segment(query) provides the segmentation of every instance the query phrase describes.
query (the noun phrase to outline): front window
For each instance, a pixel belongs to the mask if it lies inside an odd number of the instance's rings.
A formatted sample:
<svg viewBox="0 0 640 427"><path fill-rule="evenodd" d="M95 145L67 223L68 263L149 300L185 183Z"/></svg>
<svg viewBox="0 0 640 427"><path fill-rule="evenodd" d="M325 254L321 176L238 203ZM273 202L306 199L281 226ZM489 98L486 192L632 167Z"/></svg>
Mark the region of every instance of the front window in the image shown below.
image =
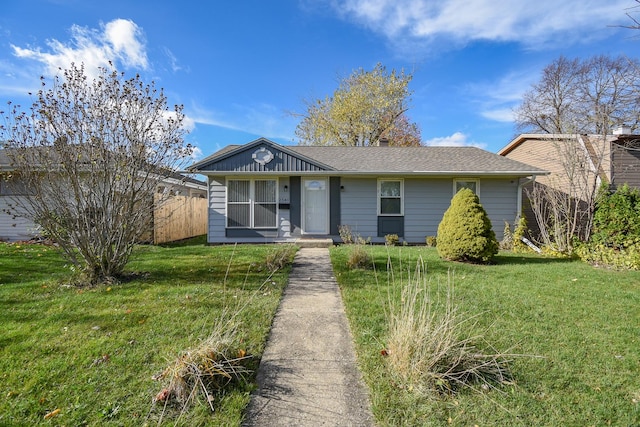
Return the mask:
<svg viewBox="0 0 640 427"><path fill-rule="evenodd" d="M454 195L463 188L467 188L471 190L479 197L480 195L479 191L480 189L479 180L475 179L454 179Z"/></svg>
<svg viewBox="0 0 640 427"><path fill-rule="evenodd" d="M277 198L277 180L227 180L227 226L230 228L275 228L277 225L277 206L276 202Z"/></svg>
<svg viewBox="0 0 640 427"><path fill-rule="evenodd" d="M379 207L378 211L379 215L403 215L403 181L398 179L394 180L378 180L378 193Z"/></svg>

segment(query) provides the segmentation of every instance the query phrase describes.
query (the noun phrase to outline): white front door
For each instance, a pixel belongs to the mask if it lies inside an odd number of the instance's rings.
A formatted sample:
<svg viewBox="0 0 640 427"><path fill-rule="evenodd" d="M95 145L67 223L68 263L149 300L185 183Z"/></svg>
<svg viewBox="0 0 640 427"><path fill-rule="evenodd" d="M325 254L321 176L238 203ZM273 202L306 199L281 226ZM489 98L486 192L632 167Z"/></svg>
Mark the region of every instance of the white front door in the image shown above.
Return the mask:
<svg viewBox="0 0 640 427"><path fill-rule="evenodd" d="M303 233L308 234L320 234L324 235L328 234L329 219L328 208L328 184L326 178L318 178L312 179L304 178L303 183Z"/></svg>

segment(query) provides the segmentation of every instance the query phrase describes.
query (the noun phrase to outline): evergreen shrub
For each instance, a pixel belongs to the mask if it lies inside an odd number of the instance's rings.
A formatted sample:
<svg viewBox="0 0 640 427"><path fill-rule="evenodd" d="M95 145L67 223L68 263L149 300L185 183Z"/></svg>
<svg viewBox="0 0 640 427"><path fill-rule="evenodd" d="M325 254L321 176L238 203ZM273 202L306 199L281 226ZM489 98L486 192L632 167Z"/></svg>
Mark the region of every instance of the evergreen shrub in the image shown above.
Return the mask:
<svg viewBox="0 0 640 427"><path fill-rule="evenodd" d="M469 189L463 187L453 198L438 227L437 242L437 249L440 257L449 260L473 262L489 263L498 252L499 246L489 218L475 193Z"/></svg>

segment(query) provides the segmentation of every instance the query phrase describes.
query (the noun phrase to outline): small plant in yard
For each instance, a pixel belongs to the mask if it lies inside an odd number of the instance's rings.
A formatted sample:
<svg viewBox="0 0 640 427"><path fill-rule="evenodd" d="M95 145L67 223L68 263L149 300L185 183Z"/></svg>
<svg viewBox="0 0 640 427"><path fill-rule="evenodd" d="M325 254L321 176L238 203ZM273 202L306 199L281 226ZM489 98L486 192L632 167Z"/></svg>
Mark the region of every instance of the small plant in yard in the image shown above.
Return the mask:
<svg viewBox="0 0 640 427"><path fill-rule="evenodd" d="M339 234L344 244L361 244L361 245L370 243L371 238L366 238L368 239L363 238L360 234L353 232L350 226L346 225L339 225L338 228Z"/></svg>
<svg viewBox="0 0 640 427"><path fill-rule="evenodd" d="M427 236L425 240L426 242L426 246L431 247L436 247L437 243L437 239L436 236Z"/></svg>
<svg viewBox="0 0 640 427"><path fill-rule="evenodd" d="M405 389L429 396L435 393L452 393L462 388L473 388L475 384L485 388L511 381L511 375L504 354L485 354L473 343L480 340L482 336L472 336L470 332L474 327L473 318L461 311L453 303L453 275L449 275L446 287L435 286L426 279L424 265L420 258L413 277L408 276L399 296L390 296L387 318L388 330L385 349L382 354L387 356L388 365L398 385Z"/></svg>
<svg viewBox="0 0 640 427"><path fill-rule="evenodd" d="M351 269L363 269L371 267L372 263L372 259L370 255L366 249L364 244L356 244L351 247L347 262L347 266Z"/></svg>
<svg viewBox="0 0 640 427"><path fill-rule="evenodd" d="M500 249L507 250L511 250L513 247L514 242L513 239L513 234L511 231L510 224L506 221L504 221L505 224L503 234L503 238L500 243Z"/></svg>
<svg viewBox="0 0 640 427"><path fill-rule="evenodd" d="M528 245L523 242L523 238L525 238L528 228L526 219L524 215L521 215L517 222L517 223L513 232L512 241L512 248L513 252L520 253L531 253L532 249Z"/></svg>
<svg viewBox="0 0 640 427"><path fill-rule="evenodd" d="M265 261L265 264L268 270L272 272L280 270L290 265L293 261L293 259L297 251L297 247L288 243L283 245L279 245L274 248L267 253Z"/></svg>
<svg viewBox="0 0 640 427"><path fill-rule="evenodd" d="M350 226L346 225L339 225L338 228L339 235L343 243L347 244L351 244L354 243L354 238L353 233Z"/></svg>
<svg viewBox="0 0 640 427"><path fill-rule="evenodd" d="M385 235L385 244L388 246L396 246L399 242L399 236L396 234L389 234Z"/></svg>

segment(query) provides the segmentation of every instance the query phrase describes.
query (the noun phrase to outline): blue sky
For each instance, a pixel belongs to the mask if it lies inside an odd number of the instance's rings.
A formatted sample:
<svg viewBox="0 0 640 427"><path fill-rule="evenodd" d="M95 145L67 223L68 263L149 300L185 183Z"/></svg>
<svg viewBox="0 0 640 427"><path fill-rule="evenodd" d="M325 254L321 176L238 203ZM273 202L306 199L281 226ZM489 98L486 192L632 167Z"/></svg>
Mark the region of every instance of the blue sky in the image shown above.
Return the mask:
<svg viewBox="0 0 640 427"><path fill-rule="evenodd" d="M640 46L640 32L618 27L632 23L625 13L635 13L636 0L338 0L154 1L116 0L104 2L81 0L3 1L0 5L0 106L9 100L27 107L31 102L27 92L38 89L40 75L50 76L58 66L83 62L90 71L112 59L121 71L140 74L165 90L171 104L184 104L190 131L187 140L198 147L199 158L230 144L242 144L263 136L282 144L297 144L294 132L299 119L289 113L304 111L304 99L324 98L337 88L339 79L359 68L370 70L379 62L391 69L413 72L410 118L420 126L425 145L474 145L496 152L516 136L510 110L519 103L522 93L539 79L541 70L561 54L571 58L605 54L635 57Z"/></svg>

